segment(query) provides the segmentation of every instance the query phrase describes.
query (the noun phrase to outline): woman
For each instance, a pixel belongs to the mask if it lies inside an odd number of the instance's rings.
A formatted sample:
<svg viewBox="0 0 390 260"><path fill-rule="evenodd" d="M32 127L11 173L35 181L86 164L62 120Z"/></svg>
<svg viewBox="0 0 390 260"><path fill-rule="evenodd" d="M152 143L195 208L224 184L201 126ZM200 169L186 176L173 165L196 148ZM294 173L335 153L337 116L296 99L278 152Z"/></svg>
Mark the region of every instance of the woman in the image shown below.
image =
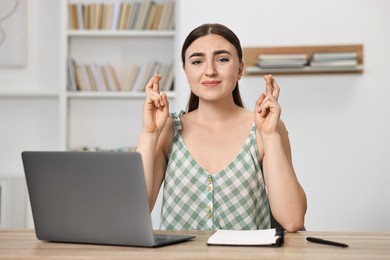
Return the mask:
<svg viewBox="0 0 390 260"><path fill-rule="evenodd" d="M236 35L228 28L219 24L204 24L193 30L187 37L182 48L182 62L191 90L191 94L186 113L169 116L169 104L166 95L159 90L160 75L155 75L146 86L146 98L144 106L143 125L137 149L142 155L149 201L152 210L161 185L164 180L164 196L162 209L161 228L166 229L259 229L270 228L271 211L275 219L289 232L295 232L303 227L306 208L306 199L305 194L295 175L292 163L290 146L287 131L280 118L281 108L278 102L280 88L271 75L264 76L266 89L258 98L254 111L248 111L243 106L238 87L244 68L240 43Z"/></svg>

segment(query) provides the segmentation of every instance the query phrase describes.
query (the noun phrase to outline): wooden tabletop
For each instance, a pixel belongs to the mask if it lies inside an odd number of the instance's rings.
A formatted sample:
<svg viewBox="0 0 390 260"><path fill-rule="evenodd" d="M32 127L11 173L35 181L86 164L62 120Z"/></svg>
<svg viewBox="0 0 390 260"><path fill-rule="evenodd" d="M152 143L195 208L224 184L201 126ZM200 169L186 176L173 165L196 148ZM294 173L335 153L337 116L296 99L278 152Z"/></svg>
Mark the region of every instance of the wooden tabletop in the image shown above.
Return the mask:
<svg viewBox="0 0 390 260"><path fill-rule="evenodd" d="M390 259L390 232L382 233L354 232L316 232L308 231L286 234L284 246L278 248L272 247L251 247L229 246L207 246L206 242L212 231L174 231L161 233L189 234L197 236L194 240L178 244L153 249L121 246L90 245L82 244L54 243L37 240L33 229L0 229L0 259L116 259L183 259L187 260L192 259L313 259L365 259ZM313 236L349 244L349 248L344 248L306 242L306 236Z"/></svg>

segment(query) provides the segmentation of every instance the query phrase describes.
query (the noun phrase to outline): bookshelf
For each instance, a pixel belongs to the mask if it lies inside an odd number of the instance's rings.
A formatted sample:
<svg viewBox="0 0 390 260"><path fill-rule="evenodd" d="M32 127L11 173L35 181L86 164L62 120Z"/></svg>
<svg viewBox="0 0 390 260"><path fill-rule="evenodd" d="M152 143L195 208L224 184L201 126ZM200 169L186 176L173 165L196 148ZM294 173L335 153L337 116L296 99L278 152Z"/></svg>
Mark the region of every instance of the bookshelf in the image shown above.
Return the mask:
<svg viewBox="0 0 390 260"><path fill-rule="evenodd" d="M173 64L174 60L175 32L173 28L173 22L164 22L164 26L151 28L142 27L134 19L133 26L128 23L126 27L119 28L119 21L126 19L120 17L121 10L117 12L118 25L113 27L109 26L104 27L103 23L107 22L103 9L101 15L101 26L86 25L89 16L77 16L84 21L84 28L75 27L74 16L70 13L73 8L82 6L84 15L87 8L99 4L104 7L110 5L114 11L118 5L122 11L125 5L131 5L133 9L137 6L138 10L138 17L144 16L145 21L152 18L142 13L141 9L147 5L151 5L152 1L140 0L130 2L117 0L95 1L83 1L73 0L62 3L63 39L63 57L65 61L71 59L78 65L88 66L94 64L101 66L105 64L110 64L121 87L125 84L131 66L137 66L141 68L137 77L141 77L142 68L152 63L157 62L161 65ZM99 90L93 89L81 90L76 82L77 88L69 89L68 66L67 61L61 68L63 78L60 97L61 128L60 139L61 148L65 150L79 150L85 147L89 149L118 150L132 148L136 145L142 122L142 112L145 95L143 91L130 90L122 91L115 91L108 89ZM174 5L175 1L157 1L153 2L155 7ZM170 88L167 93L171 103L174 99L176 94ZM175 15L171 14L173 20ZM139 86L143 86L142 82Z"/></svg>
<svg viewBox="0 0 390 260"><path fill-rule="evenodd" d="M363 45L359 44L353 44L351 45L329 45L307 46L290 46L268 47L243 47L244 61L246 65L245 75L250 76L254 76L268 74L270 73L275 74L324 74L347 73L363 73ZM306 54L309 61L312 60L314 53L339 53L341 52L353 52L357 54L357 65L355 66L318 68L313 68L309 66L305 66L300 68L262 68L257 65L259 54Z"/></svg>
<svg viewBox="0 0 390 260"><path fill-rule="evenodd" d="M27 195L18 191L18 197L12 196L14 180L20 180L20 189L25 190L23 165L21 159L21 152L27 150L63 150L78 149L82 147L112 149L130 148L136 145L142 122L142 113L145 93L141 91L134 92L126 91L68 91L68 58L71 57L81 64L112 64L119 79L123 80L127 75L127 69L132 64L143 65L153 61L169 64L174 62L177 36L174 29L159 28L151 30L139 29L113 30L91 29L69 29L68 24L68 4L73 3L87 4L98 3L125 3L146 2L146 0L127 1L123 0L70 0L63 1L41 0L27 7L28 41L28 56L26 68L0 68L1 83L0 88L0 116L3 122L0 132L0 153L1 225L32 226L31 213L27 213L27 224L24 213L29 207ZM170 104L174 106L175 91L167 91ZM176 0L156 0L155 3L161 4L169 2L176 4ZM21 210L16 215L12 210ZM3 205L13 205L12 209Z"/></svg>

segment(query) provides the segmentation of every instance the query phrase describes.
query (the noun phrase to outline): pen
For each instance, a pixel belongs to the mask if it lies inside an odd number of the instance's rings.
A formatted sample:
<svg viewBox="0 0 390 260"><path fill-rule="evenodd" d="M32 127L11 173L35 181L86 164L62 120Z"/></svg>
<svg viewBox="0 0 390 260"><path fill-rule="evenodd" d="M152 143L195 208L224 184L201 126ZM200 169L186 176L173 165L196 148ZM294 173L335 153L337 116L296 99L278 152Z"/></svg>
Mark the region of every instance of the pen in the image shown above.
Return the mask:
<svg viewBox="0 0 390 260"><path fill-rule="evenodd" d="M341 247L348 247L348 245L343 243L336 242L313 237L307 237L306 240L312 242L316 243L329 245Z"/></svg>

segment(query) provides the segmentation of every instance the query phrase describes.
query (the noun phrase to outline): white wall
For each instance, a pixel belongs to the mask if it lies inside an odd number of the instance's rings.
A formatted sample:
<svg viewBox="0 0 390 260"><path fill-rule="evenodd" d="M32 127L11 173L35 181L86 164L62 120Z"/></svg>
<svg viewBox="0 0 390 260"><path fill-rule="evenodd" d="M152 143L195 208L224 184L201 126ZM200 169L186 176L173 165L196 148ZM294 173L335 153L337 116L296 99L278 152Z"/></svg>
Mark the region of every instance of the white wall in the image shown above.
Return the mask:
<svg viewBox="0 0 390 260"><path fill-rule="evenodd" d="M308 211L306 217L306 227L310 230L357 230L390 231L390 175L390 158L388 150L390 146L390 102L386 102L390 94L388 63L390 56L390 17L388 13L390 9L390 0L316 0L276 0L272 1L256 0L227 1L221 0L198 0L196 1L181 1L178 7L178 23L179 41L182 42L190 30L203 23L210 22L222 23L234 30L241 40L242 46L273 46L347 44L364 44L364 74L331 75L276 76L282 89L280 100L283 110L282 117L289 129L296 173L306 192L308 199ZM252 109L255 99L265 87L261 77L247 77L240 81L240 89L247 107ZM179 95L177 108L184 108L187 100L188 88L182 73L177 86Z"/></svg>
<svg viewBox="0 0 390 260"><path fill-rule="evenodd" d="M0 138L0 179L7 187L2 194L5 202L3 225L9 227L21 227L27 225L31 226L29 208L25 209L28 203L21 159L21 151L37 149L48 150L59 149L58 97L38 97L18 96L17 92L36 92L37 90L58 91L60 82L59 58L60 54L59 9L59 1L46 0L32 1L26 0L27 54L27 66L23 68L0 68L0 119L1 123ZM6 29L7 20L3 20L1 25Z"/></svg>

